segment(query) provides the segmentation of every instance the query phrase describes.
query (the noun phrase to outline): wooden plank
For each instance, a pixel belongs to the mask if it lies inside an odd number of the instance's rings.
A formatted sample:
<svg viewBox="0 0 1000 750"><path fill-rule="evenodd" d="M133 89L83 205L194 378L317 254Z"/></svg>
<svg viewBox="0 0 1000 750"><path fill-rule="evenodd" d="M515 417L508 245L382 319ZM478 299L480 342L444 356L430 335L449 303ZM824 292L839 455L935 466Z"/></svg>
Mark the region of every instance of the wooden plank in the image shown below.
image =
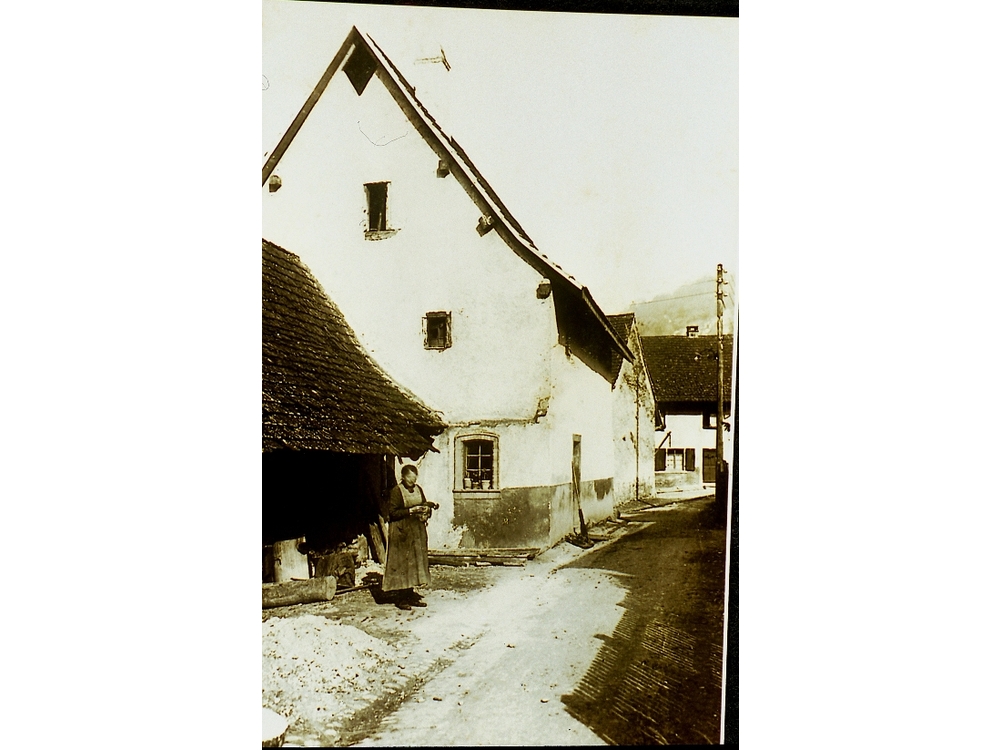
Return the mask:
<svg viewBox="0 0 1000 750"><path fill-rule="evenodd" d="M525 557L531 560L540 553L541 548L460 548L443 550L437 549L432 549L428 551L430 555L466 557L471 556L475 557L485 555L499 557L509 556L510 557Z"/></svg>
<svg viewBox="0 0 1000 750"><path fill-rule="evenodd" d="M272 172L333 77L340 69L354 50L359 33L353 27L338 51L288 129L283 135L262 169L262 187L267 181Z"/></svg>

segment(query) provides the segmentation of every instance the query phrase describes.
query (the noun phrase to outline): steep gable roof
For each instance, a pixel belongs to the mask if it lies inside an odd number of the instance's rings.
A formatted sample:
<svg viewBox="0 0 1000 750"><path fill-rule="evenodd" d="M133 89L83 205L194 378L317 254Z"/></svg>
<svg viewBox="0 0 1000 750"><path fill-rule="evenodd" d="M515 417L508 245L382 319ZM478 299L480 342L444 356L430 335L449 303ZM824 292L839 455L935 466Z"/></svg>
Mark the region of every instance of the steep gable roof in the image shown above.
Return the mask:
<svg viewBox="0 0 1000 750"><path fill-rule="evenodd" d="M695 402L716 403L718 398L717 339L707 337L665 336L643 336L641 340L642 350L653 387L654 395L658 402ZM723 338L724 400L729 402L731 394L731 384L733 337L729 335Z"/></svg>
<svg viewBox="0 0 1000 750"><path fill-rule="evenodd" d="M447 134L415 95L415 90L371 37L353 27L304 104L262 168L262 186L266 182L335 75L343 69L360 97L373 75L379 79L411 123L459 182L495 230L518 256L543 276L552 282L561 341L587 364L612 382L617 371L612 361L615 356L632 361L632 353L616 333L587 288L541 252L506 207L455 139Z"/></svg>
<svg viewBox="0 0 1000 750"><path fill-rule="evenodd" d="M363 349L345 319L298 256L265 240L262 244L263 259L262 312L262 433L264 452L285 448L323 450L348 453L418 456L433 448L433 438L445 428L443 421L425 405L390 379Z"/></svg>

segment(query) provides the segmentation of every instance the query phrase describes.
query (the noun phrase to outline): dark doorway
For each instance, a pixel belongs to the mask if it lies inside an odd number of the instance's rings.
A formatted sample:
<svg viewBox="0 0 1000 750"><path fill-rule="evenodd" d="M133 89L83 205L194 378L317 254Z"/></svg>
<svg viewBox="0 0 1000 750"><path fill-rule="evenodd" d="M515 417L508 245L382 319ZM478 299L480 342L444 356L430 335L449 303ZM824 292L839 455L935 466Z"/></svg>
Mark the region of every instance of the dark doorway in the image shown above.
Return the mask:
<svg viewBox="0 0 1000 750"><path fill-rule="evenodd" d="M704 483L716 483L716 449L704 448L702 452L702 471Z"/></svg>
<svg viewBox="0 0 1000 750"><path fill-rule="evenodd" d="M297 451L283 450L263 454L262 475L262 528L264 545L305 535L309 549L328 549L340 543L347 543L368 530L368 525L376 521L382 489L384 457L316 451Z"/></svg>

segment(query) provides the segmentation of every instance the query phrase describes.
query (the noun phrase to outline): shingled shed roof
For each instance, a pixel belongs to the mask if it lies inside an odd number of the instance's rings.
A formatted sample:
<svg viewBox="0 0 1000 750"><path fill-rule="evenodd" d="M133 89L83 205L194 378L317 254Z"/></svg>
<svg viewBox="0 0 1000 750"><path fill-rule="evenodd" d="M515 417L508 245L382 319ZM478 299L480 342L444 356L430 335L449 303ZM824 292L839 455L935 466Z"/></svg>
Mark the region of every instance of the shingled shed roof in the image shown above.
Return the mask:
<svg viewBox="0 0 1000 750"><path fill-rule="evenodd" d="M635 317L634 313L623 313L623 314L608 315L608 320L616 335L627 345L630 331L635 321ZM617 351L614 351L612 359L612 372L617 379L623 359ZM633 355L637 354L633 351Z"/></svg>
<svg viewBox="0 0 1000 750"><path fill-rule="evenodd" d="M263 450L311 449L364 454L388 454L416 457L433 448L433 438L446 426L436 414L390 379L363 349L346 320L299 257L265 240L262 244L263 255L262 386Z"/></svg>
<svg viewBox="0 0 1000 750"><path fill-rule="evenodd" d="M717 402L718 379L716 355L718 339L705 337L667 336L641 337L643 353L652 384L655 397L658 402ZM729 402L731 394L731 382L733 339L731 335L723 337L723 364L725 371L724 400Z"/></svg>

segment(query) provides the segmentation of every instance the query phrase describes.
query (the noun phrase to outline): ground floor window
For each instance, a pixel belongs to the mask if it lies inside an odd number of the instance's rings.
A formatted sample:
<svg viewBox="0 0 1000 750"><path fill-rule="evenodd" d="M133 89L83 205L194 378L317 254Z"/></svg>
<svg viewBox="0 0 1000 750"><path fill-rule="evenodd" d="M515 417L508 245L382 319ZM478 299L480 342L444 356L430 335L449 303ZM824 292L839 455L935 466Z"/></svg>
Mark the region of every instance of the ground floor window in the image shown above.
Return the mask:
<svg viewBox="0 0 1000 750"><path fill-rule="evenodd" d="M463 490L480 491L499 490L498 462L499 442L496 436L484 434L461 436L456 442L456 489Z"/></svg>
<svg viewBox="0 0 1000 750"><path fill-rule="evenodd" d="M695 451L692 447L687 449L681 448L669 448L667 449L658 449L654 456L654 467L655 471L695 471Z"/></svg>

